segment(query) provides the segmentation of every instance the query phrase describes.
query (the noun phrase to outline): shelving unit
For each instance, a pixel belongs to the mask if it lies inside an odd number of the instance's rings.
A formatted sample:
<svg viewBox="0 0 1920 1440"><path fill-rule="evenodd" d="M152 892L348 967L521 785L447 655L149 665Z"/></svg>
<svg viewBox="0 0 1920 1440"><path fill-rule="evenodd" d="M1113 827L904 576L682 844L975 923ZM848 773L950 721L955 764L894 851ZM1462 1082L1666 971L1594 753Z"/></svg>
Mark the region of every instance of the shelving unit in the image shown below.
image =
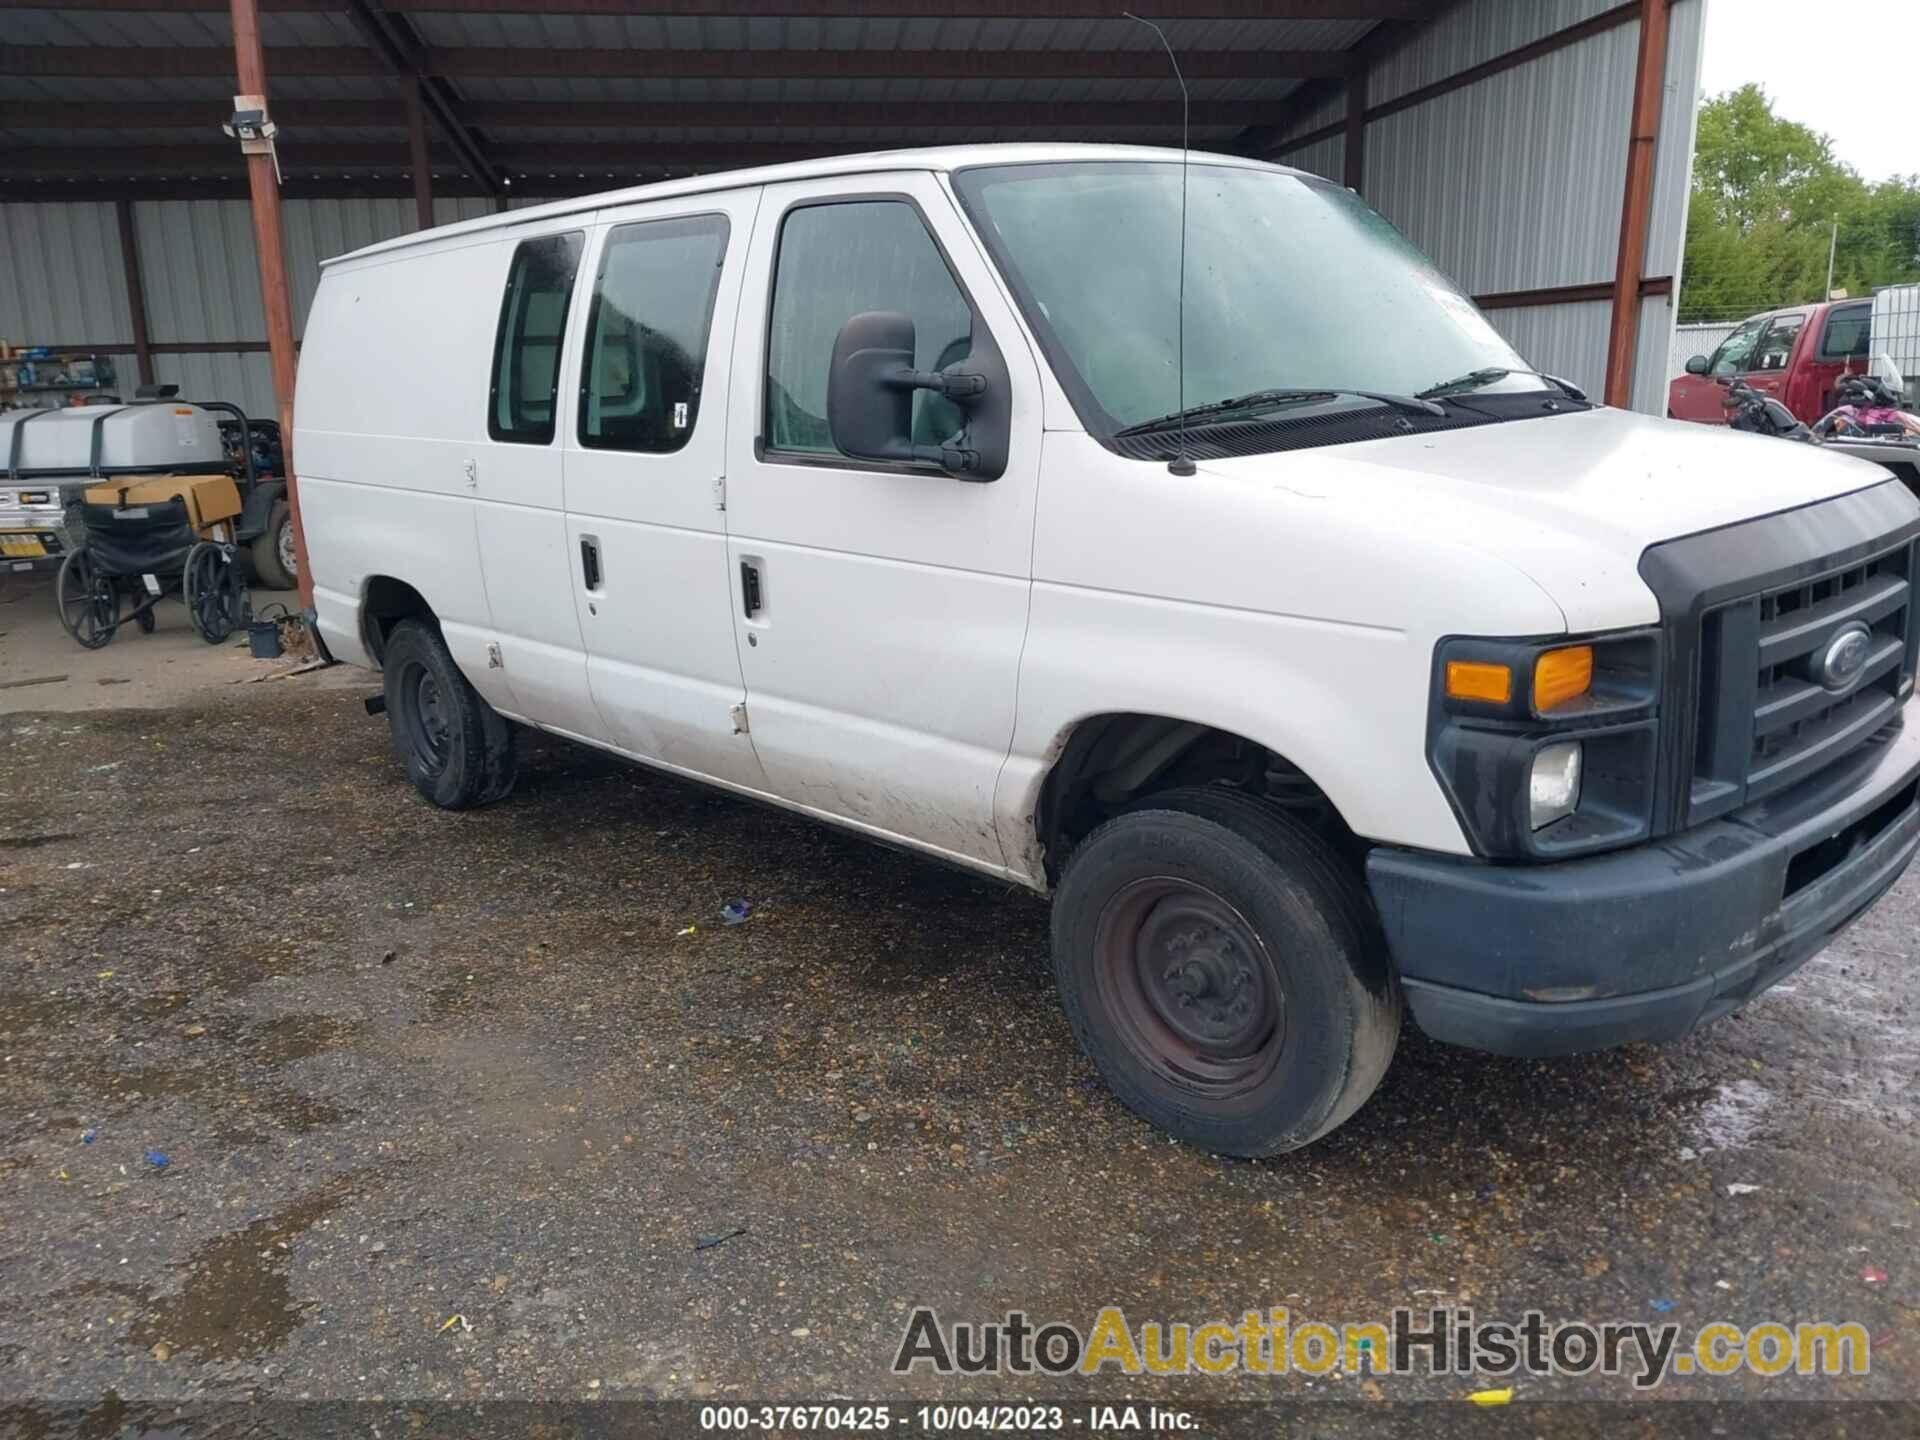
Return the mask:
<svg viewBox="0 0 1920 1440"><path fill-rule="evenodd" d="M43 347L0 345L0 408L33 407L68 403L76 395L112 390L117 380L113 357L90 352L48 351Z"/></svg>

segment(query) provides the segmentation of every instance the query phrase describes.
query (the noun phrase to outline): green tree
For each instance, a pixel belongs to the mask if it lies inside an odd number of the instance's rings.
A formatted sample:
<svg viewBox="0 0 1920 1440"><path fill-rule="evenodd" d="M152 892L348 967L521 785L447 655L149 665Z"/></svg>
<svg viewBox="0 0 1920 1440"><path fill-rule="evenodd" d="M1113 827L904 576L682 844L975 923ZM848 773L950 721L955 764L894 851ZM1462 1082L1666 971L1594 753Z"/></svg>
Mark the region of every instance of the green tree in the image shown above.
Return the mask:
<svg viewBox="0 0 1920 1440"><path fill-rule="evenodd" d="M1899 177L1871 186L1834 155L1830 138L1777 114L1763 88L1751 84L1704 102L1699 115L1680 309L1682 320L1736 318L1777 306L1818 300L1824 293L1833 224L1840 225L1834 284L1854 294L1869 294L1874 287L1920 278L1920 177Z"/></svg>

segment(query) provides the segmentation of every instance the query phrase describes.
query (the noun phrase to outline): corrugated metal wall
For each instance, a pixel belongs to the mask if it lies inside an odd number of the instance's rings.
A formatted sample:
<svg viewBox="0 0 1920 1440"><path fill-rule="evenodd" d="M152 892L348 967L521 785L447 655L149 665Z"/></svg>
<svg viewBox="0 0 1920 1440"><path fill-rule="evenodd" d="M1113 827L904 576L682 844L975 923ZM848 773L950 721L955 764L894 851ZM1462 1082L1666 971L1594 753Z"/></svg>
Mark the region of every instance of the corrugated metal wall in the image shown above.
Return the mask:
<svg viewBox="0 0 1920 1440"><path fill-rule="evenodd" d="M1467 292L1478 295L1610 283L1616 267L1640 26L1629 22L1368 125L1364 193ZM1369 78L1368 102L1378 106L1613 9L1619 0L1475 0L1445 17L1415 45L1382 63ZM1683 253L1705 0L1676 0L1671 17L1664 103L1645 274L1678 278ZM1491 311L1488 318L1533 364L1599 392L1603 385L1610 316L1608 304L1583 303ZM1643 301L1633 405L1663 414L1674 310L1667 297ZM1286 163L1337 179L1345 145L1337 136L1284 156ZM1293 133L1306 133L1342 118L1346 101L1335 98L1301 120Z"/></svg>
<svg viewBox="0 0 1920 1440"><path fill-rule="evenodd" d="M29 205L0 205L0 338L16 343L45 337L111 343L131 341L132 327L114 207L107 203L58 203Z"/></svg>
<svg viewBox="0 0 1920 1440"><path fill-rule="evenodd" d="M130 346L133 335L115 207L111 203L0 204L0 337L14 344ZM264 344L265 329L249 205L238 201L140 201L132 206L151 343L157 346ZM295 332L301 334L317 283L319 260L413 230L414 206L409 198L286 201L283 212ZM190 351L154 354L155 380L180 384L183 394L232 400L251 414L271 416L275 410L269 362L265 352ZM476 199L435 201L435 222L444 224L492 213L491 203ZM120 393L129 393L138 379L131 353L113 356Z"/></svg>

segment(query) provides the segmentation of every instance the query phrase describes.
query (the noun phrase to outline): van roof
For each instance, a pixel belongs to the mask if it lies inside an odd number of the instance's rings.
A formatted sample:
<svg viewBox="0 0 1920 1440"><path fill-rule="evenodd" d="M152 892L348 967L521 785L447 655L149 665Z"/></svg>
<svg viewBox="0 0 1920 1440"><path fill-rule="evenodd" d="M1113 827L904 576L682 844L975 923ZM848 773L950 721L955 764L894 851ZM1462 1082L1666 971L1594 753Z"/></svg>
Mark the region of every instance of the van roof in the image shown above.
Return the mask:
<svg viewBox="0 0 1920 1440"><path fill-rule="evenodd" d="M322 261L322 267L495 229L623 205L803 179L904 170L950 171L979 164L1024 164L1068 161L1181 160L1181 150L1138 146L1082 144L979 144L975 145L889 150L830 156L775 165L720 172L568 198L400 236ZM1193 161L1300 174L1287 167L1239 156L1193 151Z"/></svg>

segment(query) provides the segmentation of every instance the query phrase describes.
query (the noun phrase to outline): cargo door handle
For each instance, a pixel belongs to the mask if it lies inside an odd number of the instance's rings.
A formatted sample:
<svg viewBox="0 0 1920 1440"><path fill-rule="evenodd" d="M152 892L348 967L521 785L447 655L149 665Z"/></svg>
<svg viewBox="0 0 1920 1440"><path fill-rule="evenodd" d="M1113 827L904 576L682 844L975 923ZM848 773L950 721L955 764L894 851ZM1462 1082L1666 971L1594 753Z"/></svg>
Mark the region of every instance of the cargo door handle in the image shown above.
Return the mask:
<svg viewBox="0 0 1920 1440"><path fill-rule="evenodd" d="M580 541L581 564L584 584L586 589L592 591L600 589L602 575L598 542L592 537L582 537Z"/></svg>
<svg viewBox="0 0 1920 1440"><path fill-rule="evenodd" d="M761 582L758 566L752 561L742 560L740 566L743 610L746 617L751 618L761 609L762 603Z"/></svg>

